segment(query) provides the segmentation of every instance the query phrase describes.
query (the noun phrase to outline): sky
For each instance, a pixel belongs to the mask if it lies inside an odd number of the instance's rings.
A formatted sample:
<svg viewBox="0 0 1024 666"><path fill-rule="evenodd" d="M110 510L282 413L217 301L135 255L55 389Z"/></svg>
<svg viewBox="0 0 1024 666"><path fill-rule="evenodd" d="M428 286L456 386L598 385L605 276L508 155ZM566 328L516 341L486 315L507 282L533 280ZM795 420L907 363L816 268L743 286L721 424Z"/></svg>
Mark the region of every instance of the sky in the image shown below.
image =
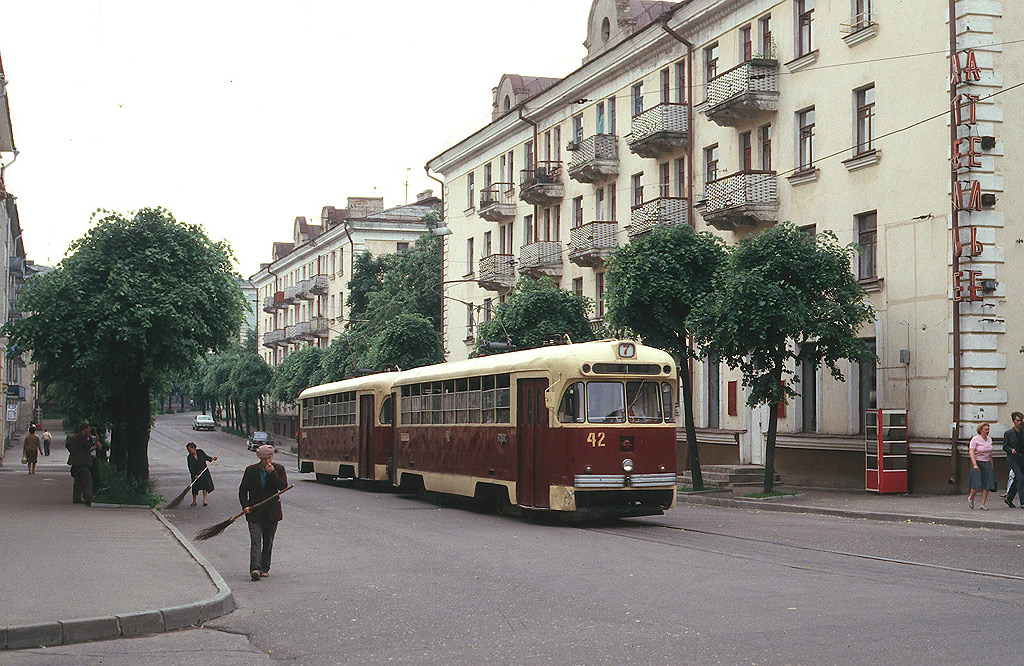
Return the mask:
<svg viewBox="0 0 1024 666"><path fill-rule="evenodd" d="M239 1L233 0L0 0L0 47L18 157L4 173L7 190L16 195L27 257L50 266L64 257L69 244L88 230L93 211L103 209L129 214L142 207L164 206L180 221L201 224L213 240L227 240L236 255L238 272L248 278L270 259L272 242L290 240L295 216L317 222L324 205L344 207L348 196L381 196L387 208L413 200L417 192L440 187L423 173L425 161L490 122L491 91L504 73L561 78L581 65L591 0L472 0L361 2L346 0ZM10 164L13 154L3 153L3 164Z"/></svg>

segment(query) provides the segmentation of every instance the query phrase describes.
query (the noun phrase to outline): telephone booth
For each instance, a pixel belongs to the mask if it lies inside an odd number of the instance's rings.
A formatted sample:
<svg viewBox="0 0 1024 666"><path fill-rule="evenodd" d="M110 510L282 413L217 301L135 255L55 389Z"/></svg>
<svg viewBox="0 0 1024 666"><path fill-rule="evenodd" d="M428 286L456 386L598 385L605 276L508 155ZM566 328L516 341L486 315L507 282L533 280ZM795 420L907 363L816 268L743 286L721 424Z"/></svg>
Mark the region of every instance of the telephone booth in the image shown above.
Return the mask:
<svg viewBox="0 0 1024 666"><path fill-rule="evenodd" d="M883 493L908 493L909 438L908 427L908 410L872 409L865 412L865 445L866 491Z"/></svg>

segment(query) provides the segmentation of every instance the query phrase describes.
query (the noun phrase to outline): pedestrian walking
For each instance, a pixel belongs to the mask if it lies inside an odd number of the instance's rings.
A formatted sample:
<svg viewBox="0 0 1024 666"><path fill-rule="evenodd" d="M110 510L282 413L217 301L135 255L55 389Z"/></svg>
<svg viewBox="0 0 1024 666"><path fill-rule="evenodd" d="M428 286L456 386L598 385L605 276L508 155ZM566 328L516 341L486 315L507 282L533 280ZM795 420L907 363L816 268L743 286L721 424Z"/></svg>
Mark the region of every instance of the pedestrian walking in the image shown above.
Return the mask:
<svg viewBox="0 0 1024 666"><path fill-rule="evenodd" d="M981 422L977 427L978 434L971 439L969 445L969 452L972 465L969 476L969 486L970 490L968 504L971 509L975 508L975 497L979 490L981 491L981 499L979 509L986 510L986 505L988 493L996 490L994 473L991 458L993 447L992 440L990 436L990 424Z"/></svg>
<svg viewBox="0 0 1024 666"><path fill-rule="evenodd" d="M35 426L30 426L29 431L24 440L23 445L23 458L28 467L28 474L35 474L35 470L39 453L42 447L41 440L35 433Z"/></svg>
<svg viewBox="0 0 1024 666"><path fill-rule="evenodd" d="M273 445L262 445L255 450L260 462L246 467L239 488L239 500L248 523L250 534L250 575L253 582L269 575L273 544L278 524L282 519L282 508L279 496L257 508L252 508L258 503L287 488L287 477L285 469L281 464L273 462L274 449Z"/></svg>
<svg viewBox="0 0 1024 666"><path fill-rule="evenodd" d="M84 422L79 425L75 434L68 438L66 446L70 453L68 462L71 466L71 473L74 479L73 498L73 503L83 503L91 507L93 486L92 470L93 462L92 453L98 444L92 440L91 426Z"/></svg>
<svg viewBox="0 0 1024 666"><path fill-rule="evenodd" d="M41 439L43 444L44 452L44 456L50 456L51 445L52 441L52 436L48 429L44 429Z"/></svg>
<svg viewBox="0 0 1024 666"><path fill-rule="evenodd" d="M1006 454L1007 462L1014 480L1008 488L1005 503L1010 507L1014 507L1013 501L1015 494L1020 500L1020 507L1024 509L1024 475L1022 475L1022 463L1024 463L1024 414L1018 411L1011 412L1012 427L1006 430L1004 434L1002 448Z"/></svg>
<svg viewBox="0 0 1024 666"><path fill-rule="evenodd" d="M217 460L217 456L210 457L193 442L189 442L186 447L188 451L187 462L192 481L192 501L191 506L196 506L199 492L203 492L203 506L208 506L208 493L215 489L207 463Z"/></svg>

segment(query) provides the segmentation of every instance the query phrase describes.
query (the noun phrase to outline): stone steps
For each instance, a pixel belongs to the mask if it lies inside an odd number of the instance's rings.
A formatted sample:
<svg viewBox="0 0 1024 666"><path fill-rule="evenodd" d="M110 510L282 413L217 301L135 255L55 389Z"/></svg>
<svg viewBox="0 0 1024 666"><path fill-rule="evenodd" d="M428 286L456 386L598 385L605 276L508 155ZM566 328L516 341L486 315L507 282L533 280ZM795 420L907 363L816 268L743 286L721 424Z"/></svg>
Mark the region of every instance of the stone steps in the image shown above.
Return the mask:
<svg viewBox="0 0 1024 666"><path fill-rule="evenodd" d="M708 465L701 467L703 481L707 486L734 487L763 486L765 470L763 466L751 465ZM692 483L691 473L688 469L680 475L680 481L685 484ZM774 479L776 484L782 482L777 472Z"/></svg>

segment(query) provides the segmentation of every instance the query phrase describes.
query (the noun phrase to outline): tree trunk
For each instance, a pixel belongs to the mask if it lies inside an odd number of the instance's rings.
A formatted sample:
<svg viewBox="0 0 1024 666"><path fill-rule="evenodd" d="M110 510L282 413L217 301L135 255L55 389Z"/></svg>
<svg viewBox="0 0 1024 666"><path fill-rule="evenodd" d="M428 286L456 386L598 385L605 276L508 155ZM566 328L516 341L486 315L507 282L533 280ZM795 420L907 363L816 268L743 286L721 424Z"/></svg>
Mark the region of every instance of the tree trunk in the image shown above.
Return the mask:
<svg viewBox="0 0 1024 666"><path fill-rule="evenodd" d="M704 490L704 484L700 465L693 413L690 361L689 357L684 357L684 362L680 364L680 374L683 410L683 416L686 433L689 467L691 472L692 485L695 490Z"/></svg>
<svg viewBox="0 0 1024 666"><path fill-rule="evenodd" d="M779 405L778 403L769 403L769 422L765 448L765 459L764 494L772 493L774 489L774 481L775 471L774 464ZM781 367L781 360L776 363L777 372L773 373L774 386L780 385L782 372Z"/></svg>

